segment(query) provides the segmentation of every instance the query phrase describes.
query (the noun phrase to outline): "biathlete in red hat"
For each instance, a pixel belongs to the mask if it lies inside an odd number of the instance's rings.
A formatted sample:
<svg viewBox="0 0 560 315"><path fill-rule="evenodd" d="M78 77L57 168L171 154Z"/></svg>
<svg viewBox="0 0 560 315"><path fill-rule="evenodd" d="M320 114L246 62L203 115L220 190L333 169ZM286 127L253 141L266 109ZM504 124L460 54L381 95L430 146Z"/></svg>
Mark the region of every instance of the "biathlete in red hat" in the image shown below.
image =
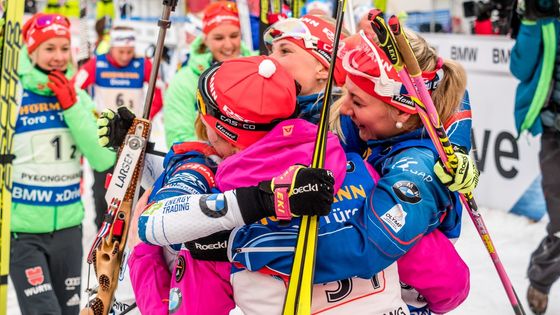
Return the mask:
<svg viewBox="0 0 560 315"><path fill-rule="evenodd" d="M97 143L95 118L93 114L94 104L87 93L76 89L70 79L75 71L71 63L70 22L61 15L40 13L33 16L26 22L22 30L23 39L27 47L22 49L19 58L19 77L23 90L13 142L14 147L12 204L11 213L11 242L10 275L16 291L20 309L23 314L75 314L79 312L81 289L81 270L83 259L81 222L84 216L84 209L80 195L80 183L82 175L81 159L83 154L94 170L103 171L111 167L115 161L115 154Z"/></svg>

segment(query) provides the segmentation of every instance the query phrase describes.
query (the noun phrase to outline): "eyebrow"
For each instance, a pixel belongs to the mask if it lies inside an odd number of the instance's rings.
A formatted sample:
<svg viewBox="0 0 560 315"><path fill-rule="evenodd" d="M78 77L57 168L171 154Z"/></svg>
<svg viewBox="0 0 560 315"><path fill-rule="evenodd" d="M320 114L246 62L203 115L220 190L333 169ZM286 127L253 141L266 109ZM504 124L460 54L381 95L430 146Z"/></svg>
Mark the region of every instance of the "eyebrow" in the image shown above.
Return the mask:
<svg viewBox="0 0 560 315"><path fill-rule="evenodd" d="M289 47L295 44L291 43L292 42L282 42L280 43L279 43L278 47L280 48Z"/></svg>
<svg viewBox="0 0 560 315"><path fill-rule="evenodd" d="M360 103L365 104L367 104L363 99L356 94L352 93L353 92L348 92L351 99L357 99Z"/></svg>

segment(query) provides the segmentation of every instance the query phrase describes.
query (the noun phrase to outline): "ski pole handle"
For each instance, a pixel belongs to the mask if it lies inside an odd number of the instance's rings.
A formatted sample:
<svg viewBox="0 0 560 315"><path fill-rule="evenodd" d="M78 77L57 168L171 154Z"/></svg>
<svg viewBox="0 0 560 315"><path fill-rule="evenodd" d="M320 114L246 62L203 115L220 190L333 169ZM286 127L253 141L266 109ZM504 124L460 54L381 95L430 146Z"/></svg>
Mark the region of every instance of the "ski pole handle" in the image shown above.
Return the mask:
<svg viewBox="0 0 560 315"><path fill-rule="evenodd" d="M385 24L384 16L382 11L377 9L371 9L368 14L368 19L373 30L377 36L380 44L379 45L383 50L390 60L393 65L397 71L401 70L403 67L403 63L393 36L386 23Z"/></svg>
<svg viewBox="0 0 560 315"><path fill-rule="evenodd" d="M395 37L398 50L411 78L415 84L415 89L420 101L416 104L423 108L427 114L431 123L435 128L443 146L443 151L444 155L440 156L446 169L450 174L454 175L458 164L458 160L445 132L434 104L424 84L421 69L408 40L402 29L399 21L397 17L393 15L389 20L389 24L391 31ZM413 90L409 92L414 92L414 88Z"/></svg>

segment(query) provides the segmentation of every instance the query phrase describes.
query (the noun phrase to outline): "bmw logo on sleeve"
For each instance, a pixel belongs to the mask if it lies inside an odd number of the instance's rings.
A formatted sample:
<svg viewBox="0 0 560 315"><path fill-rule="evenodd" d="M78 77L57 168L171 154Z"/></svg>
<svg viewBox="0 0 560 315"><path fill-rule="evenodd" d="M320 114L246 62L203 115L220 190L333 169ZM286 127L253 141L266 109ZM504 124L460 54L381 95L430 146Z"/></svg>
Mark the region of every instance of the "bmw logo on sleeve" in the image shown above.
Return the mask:
<svg viewBox="0 0 560 315"><path fill-rule="evenodd" d="M219 218L224 216L227 212L227 205L224 199L224 194L212 194L210 195L205 195L201 197L200 202L200 207L203 213L208 216L212 218Z"/></svg>
<svg viewBox="0 0 560 315"><path fill-rule="evenodd" d="M169 295L169 305L168 303L169 310L169 314L173 314L174 313L178 310L182 303L182 294L180 289L176 287L172 288L171 289Z"/></svg>
<svg viewBox="0 0 560 315"><path fill-rule="evenodd" d="M419 190L417 186L413 183L409 181L398 181L391 187L399 199L405 202L413 204L420 202L422 198L421 198Z"/></svg>

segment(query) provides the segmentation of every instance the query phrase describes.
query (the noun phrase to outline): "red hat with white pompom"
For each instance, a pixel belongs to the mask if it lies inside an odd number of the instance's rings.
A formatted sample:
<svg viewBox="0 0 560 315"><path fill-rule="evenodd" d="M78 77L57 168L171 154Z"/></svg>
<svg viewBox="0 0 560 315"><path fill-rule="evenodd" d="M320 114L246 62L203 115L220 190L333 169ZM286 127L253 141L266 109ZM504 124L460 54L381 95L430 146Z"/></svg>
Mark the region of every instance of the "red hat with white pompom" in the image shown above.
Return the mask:
<svg viewBox="0 0 560 315"><path fill-rule="evenodd" d="M197 100L198 108L202 118L208 126L233 145L244 148L252 144L264 136L279 122L297 116L297 107L296 103L297 89L295 81L291 75L275 61L265 56L255 56L225 61L214 65L204 72L199 79L197 94Z"/></svg>

